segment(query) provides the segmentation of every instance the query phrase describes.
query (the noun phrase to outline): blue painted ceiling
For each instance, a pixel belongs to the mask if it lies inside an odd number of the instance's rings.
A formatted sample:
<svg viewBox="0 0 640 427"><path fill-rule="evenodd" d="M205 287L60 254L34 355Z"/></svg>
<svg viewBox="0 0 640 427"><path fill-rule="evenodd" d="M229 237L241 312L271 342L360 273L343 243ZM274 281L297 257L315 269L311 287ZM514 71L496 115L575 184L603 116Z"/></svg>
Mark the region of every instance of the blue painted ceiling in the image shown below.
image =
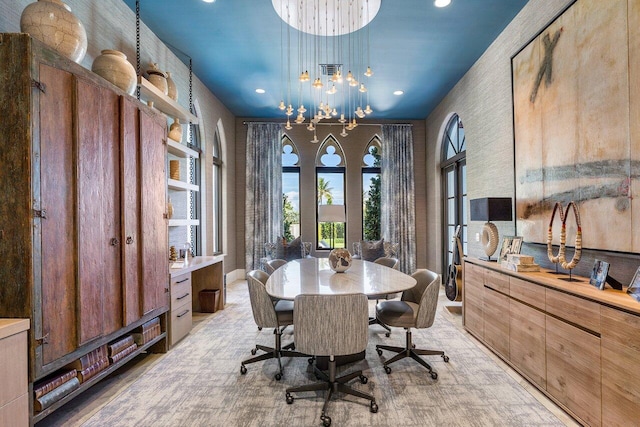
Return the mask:
<svg viewBox="0 0 640 427"><path fill-rule="evenodd" d="M529 0L453 0L447 8L436 8L431 0L382 0L380 11L370 25L370 64L375 73L368 83L370 104L374 112L369 119L424 119L443 98ZM272 6L271 0L217 0L213 3L206 3L201 0L140 0L141 20L185 62L185 54L192 58L194 74L238 117L262 118L285 117L276 106L283 97L283 82L281 40L284 25ZM297 104L297 82L292 82L292 104ZM123 0L134 11L136 0ZM260 95L255 92L255 88L263 88L267 93ZM394 90L404 90L402 97L393 95ZM300 71L294 70L294 79Z"/></svg>

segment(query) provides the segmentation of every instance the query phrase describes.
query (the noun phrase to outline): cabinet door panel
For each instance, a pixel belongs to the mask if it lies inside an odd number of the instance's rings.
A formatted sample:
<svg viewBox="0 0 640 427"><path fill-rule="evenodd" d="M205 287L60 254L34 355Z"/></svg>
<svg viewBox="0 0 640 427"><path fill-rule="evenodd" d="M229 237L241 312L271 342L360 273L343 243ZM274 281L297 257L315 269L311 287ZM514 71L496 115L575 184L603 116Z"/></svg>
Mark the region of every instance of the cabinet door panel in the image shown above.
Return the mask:
<svg viewBox="0 0 640 427"><path fill-rule="evenodd" d="M139 177L139 160L140 156L139 147L139 112L135 104L129 99L122 97L121 123L122 121L121 165L122 187L122 213L123 233L122 237L125 243L123 249L123 264L124 318L126 326L142 317L140 287L140 252L139 215L140 204Z"/></svg>
<svg viewBox="0 0 640 427"><path fill-rule="evenodd" d="M485 288L484 297L484 308L483 312L484 320L484 338L487 344L494 350L501 354L508 359L509 357L509 322L510 300L508 296L496 292L488 288Z"/></svg>
<svg viewBox="0 0 640 427"><path fill-rule="evenodd" d="M74 350L76 346L76 302L75 298L76 278L75 274L76 262L75 258L76 236L74 225L75 211L75 190L73 131L73 76L69 73L44 65L39 65L40 81L46 85L47 91L39 94L40 146L40 188L41 208L46 209L47 219L41 219L41 314L42 336L47 336L47 342L40 346L43 366ZM37 334L38 322L33 325Z"/></svg>
<svg viewBox="0 0 640 427"><path fill-rule="evenodd" d="M632 425L640 420L640 366L637 361L640 353L640 316L630 314L602 306L602 384L602 425L607 426L625 426Z"/></svg>
<svg viewBox="0 0 640 427"><path fill-rule="evenodd" d="M463 301L464 327L481 338L484 336L483 303L484 284L483 279L483 273L484 269L469 263L465 263L464 272Z"/></svg>
<svg viewBox="0 0 640 427"><path fill-rule="evenodd" d="M168 287L169 278L168 263L168 238L167 224L164 215L166 203L166 175L165 168L166 148L163 142L166 137L166 124L162 125L157 119L142 111L140 115L141 154L140 158L141 168L141 206L142 252L143 310L144 314L159 307L168 307L169 300Z"/></svg>
<svg viewBox="0 0 640 427"><path fill-rule="evenodd" d="M583 330L547 315L546 320L547 381L547 391L568 408L590 425L600 425L601 417L601 391L600 338Z"/></svg>
<svg viewBox="0 0 640 427"><path fill-rule="evenodd" d="M78 232L80 237L78 241L79 313L79 343L83 344L93 339L118 329L122 324L122 295L120 285L120 268L119 201L119 185L118 170L119 155L114 133L118 136L117 127L117 96L107 90L79 80L77 84L78 183Z"/></svg>
<svg viewBox="0 0 640 427"><path fill-rule="evenodd" d="M544 313L512 299L510 302L510 319L509 332L510 336L509 345L509 353L510 361L522 371L526 376L537 384L542 388L546 388L545 320L545 315Z"/></svg>

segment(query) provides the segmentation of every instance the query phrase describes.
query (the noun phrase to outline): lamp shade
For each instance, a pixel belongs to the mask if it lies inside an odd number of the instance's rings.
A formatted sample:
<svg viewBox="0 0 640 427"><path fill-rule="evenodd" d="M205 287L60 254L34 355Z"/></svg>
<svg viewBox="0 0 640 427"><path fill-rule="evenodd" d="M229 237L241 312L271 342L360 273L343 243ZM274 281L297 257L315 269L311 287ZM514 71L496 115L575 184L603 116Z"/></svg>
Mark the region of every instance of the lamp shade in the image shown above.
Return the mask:
<svg viewBox="0 0 640 427"><path fill-rule="evenodd" d="M345 205L336 205L331 204L327 205L318 205L318 222L345 222Z"/></svg>
<svg viewBox="0 0 640 427"><path fill-rule="evenodd" d="M512 214L512 199L507 197L508 198L482 198L470 200L470 220L475 221L484 221L488 222L493 221L510 221L513 219Z"/></svg>

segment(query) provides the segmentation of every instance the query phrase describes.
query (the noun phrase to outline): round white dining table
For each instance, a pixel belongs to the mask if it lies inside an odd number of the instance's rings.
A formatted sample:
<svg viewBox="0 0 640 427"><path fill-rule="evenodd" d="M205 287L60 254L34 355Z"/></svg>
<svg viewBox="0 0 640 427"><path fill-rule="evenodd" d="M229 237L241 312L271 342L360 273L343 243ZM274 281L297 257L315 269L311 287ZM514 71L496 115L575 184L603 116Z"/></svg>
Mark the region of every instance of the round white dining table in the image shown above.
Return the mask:
<svg viewBox="0 0 640 427"><path fill-rule="evenodd" d="M354 259L351 266L346 272L338 273L331 270L327 258L304 258L290 261L276 270L271 275L267 281L266 288L268 294L279 299L294 300L297 295L302 294L330 295L335 294L362 293L368 296L385 295L404 291L415 286L416 280L411 276L394 269L368 261Z"/></svg>

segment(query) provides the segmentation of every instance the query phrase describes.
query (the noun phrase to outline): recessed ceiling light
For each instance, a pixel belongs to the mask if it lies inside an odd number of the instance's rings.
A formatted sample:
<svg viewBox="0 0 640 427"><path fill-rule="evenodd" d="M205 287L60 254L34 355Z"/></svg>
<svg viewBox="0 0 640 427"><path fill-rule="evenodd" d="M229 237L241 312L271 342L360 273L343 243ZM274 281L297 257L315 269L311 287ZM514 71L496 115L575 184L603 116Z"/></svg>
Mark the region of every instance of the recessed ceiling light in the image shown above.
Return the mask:
<svg viewBox="0 0 640 427"><path fill-rule="evenodd" d="M448 6L451 2L451 0L435 0L434 4L436 7L440 7L440 8Z"/></svg>
<svg viewBox="0 0 640 427"><path fill-rule="evenodd" d="M392 93L397 96L405 94L403 93L405 92L401 90L397 90Z"/></svg>
<svg viewBox="0 0 640 427"><path fill-rule="evenodd" d="M254 91L259 94L264 94L266 91L265 90L261 88L258 88Z"/></svg>
<svg viewBox="0 0 640 427"><path fill-rule="evenodd" d="M211 3L215 2L215 0L203 0L204 2Z"/></svg>

